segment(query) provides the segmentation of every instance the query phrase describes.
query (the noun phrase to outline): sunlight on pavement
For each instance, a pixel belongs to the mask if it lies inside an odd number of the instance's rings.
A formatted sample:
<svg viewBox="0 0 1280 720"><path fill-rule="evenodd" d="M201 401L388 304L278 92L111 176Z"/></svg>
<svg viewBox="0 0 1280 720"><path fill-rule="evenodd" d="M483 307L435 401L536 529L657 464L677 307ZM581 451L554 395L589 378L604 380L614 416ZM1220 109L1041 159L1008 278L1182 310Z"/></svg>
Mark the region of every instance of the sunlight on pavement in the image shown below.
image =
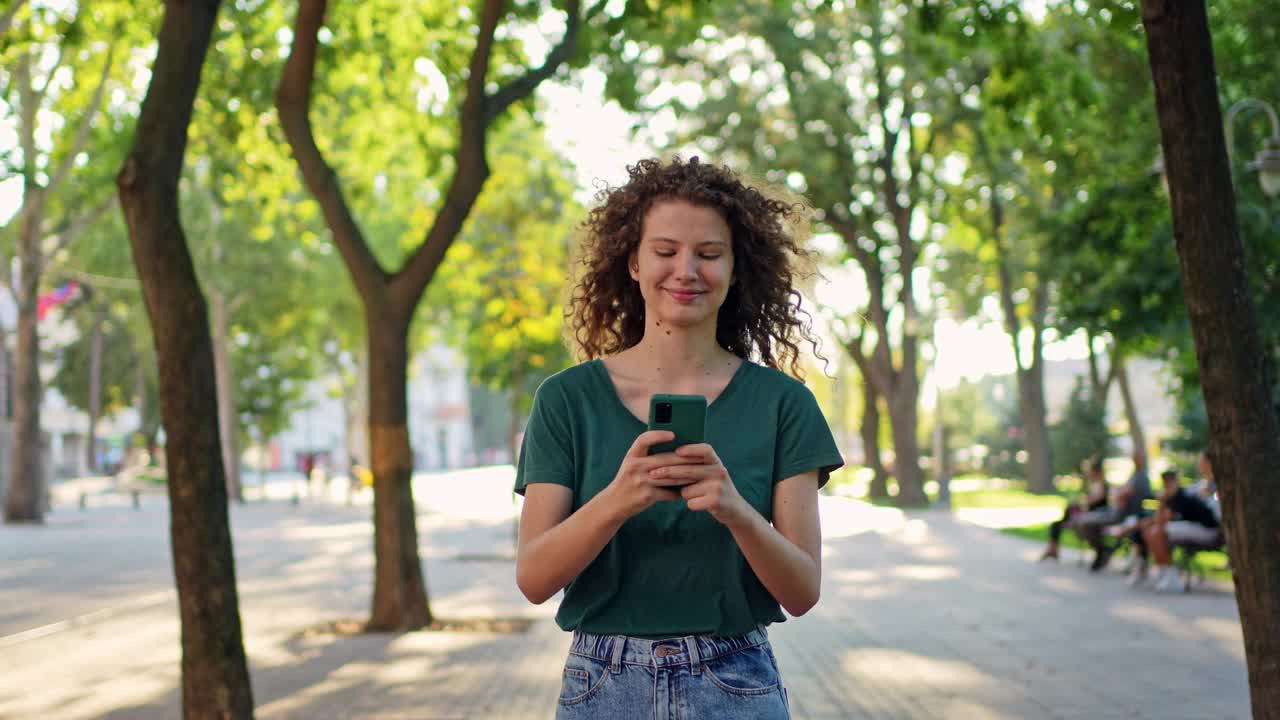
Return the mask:
<svg viewBox="0 0 1280 720"><path fill-rule="evenodd" d="M413 491L419 513L442 513L454 520L474 520L495 521L512 517L518 513L519 501L513 492L515 469L510 464L436 473L416 473L413 478Z"/></svg>
<svg viewBox="0 0 1280 720"><path fill-rule="evenodd" d="M960 570L954 567L935 565L897 565L890 571L893 576L904 579L923 581L933 581L953 579L960 576Z"/></svg>
<svg viewBox="0 0 1280 720"><path fill-rule="evenodd" d="M1020 527L1048 523L1061 518L1063 514L1062 508L1050 507L1017 507L1013 508L958 508L953 511L954 516L961 521L985 527L997 529L1012 527Z"/></svg>
<svg viewBox="0 0 1280 720"><path fill-rule="evenodd" d="M1206 634L1212 636L1219 646L1219 651L1236 658L1243 662L1245 657L1241 643L1241 626L1237 621L1216 617L1200 617L1193 621L1196 628Z"/></svg>
<svg viewBox="0 0 1280 720"><path fill-rule="evenodd" d="M895 715L899 710L894 691L908 691L918 703L927 700L945 703L945 711L938 717L958 717L963 716L954 705L956 692L966 695L966 709L978 712L962 714L966 717L1003 717L975 700L985 691L998 695L1002 694L1001 681L967 662L936 658L901 650L881 647L869 647L850 650L843 653L840 660L840 668L844 676L857 683L859 677L869 687L876 686L890 691L886 694L875 696L862 696L858 699L874 716Z"/></svg>
<svg viewBox="0 0 1280 720"><path fill-rule="evenodd" d="M868 532L885 533L893 532L902 527L905 521L905 515L900 509L880 507L861 501L839 496L819 495L820 522L824 539L845 538Z"/></svg>
<svg viewBox="0 0 1280 720"><path fill-rule="evenodd" d="M930 530L927 522L920 518L914 518L904 522L899 531L893 534L892 539L900 544L918 546L922 546L933 541L930 535Z"/></svg>
<svg viewBox="0 0 1280 720"><path fill-rule="evenodd" d="M1244 654L1240 634L1240 624L1223 621L1219 625L1210 618L1200 618L1190 625L1186 618L1169 610L1162 606L1143 603L1125 603L1112 608L1110 615L1133 625L1144 625L1180 643L1190 651L1203 641L1202 630L1210 630L1219 646L1214 649L1244 661ZM1181 598L1177 595L1162 596L1175 601ZM1229 631L1225 631L1227 625L1233 626Z"/></svg>
<svg viewBox="0 0 1280 720"><path fill-rule="evenodd" d="M268 527L251 530L242 530L237 533L237 538L273 538L283 540L329 540L358 538L367 540L372 531L371 523L365 520L346 523L332 524L299 525L292 527Z"/></svg>
<svg viewBox="0 0 1280 720"><path fill-rule="evenodd" d="M1041 582L1046 588L1057 593L1064 593L1078 595L1087 595L1095 592L1094 577L1077 573L1073 576L1065 576L1061 575L1046 577Z"/></svg>

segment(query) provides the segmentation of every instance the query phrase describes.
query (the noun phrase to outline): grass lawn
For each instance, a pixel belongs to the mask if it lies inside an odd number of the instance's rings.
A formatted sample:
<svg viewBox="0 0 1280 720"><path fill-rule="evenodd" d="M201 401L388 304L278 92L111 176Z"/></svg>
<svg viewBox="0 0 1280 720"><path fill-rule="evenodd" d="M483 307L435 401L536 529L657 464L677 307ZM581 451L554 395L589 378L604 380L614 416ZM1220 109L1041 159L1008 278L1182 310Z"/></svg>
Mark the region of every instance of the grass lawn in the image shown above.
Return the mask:
<svg viewBox="0 0 1280 720"><path fill-rule="evenodd" d="M1001 529L1002 533L1035 541L1042 545L1047 543L1049 523L1045 523L1020 527L1006 528ZM1086 549L1087 545L1073 532L1064 532L1061 538L1061 546L1071 548Z"/></svg>
<svg viewBox="0 0 1280 720"><path fill-rule="evenodd" d="M1057 494L1043 495L1035 494L1016 488L995 488L993 489L981 489L953 492L951 496L953 508L1001 508L1046 507L1064 508L1067 500L1062 496Z"/></svg>
<svg viewBox="0 0 1280 720"><path fill-rule="evenodd" d="M986 508L1011 508L1042 507L1065 508L1067 498L1060 494L1039 495L1014 487L1000 487L980 487L972 489L951 490L951 504L953 509ZM862 498L873 504L886 507L897 507L894 498L880 499ZM936 484L928 483L925 490L936 499ZM928 506L921 506L916 508L902 508L905 509L923 509Z"/></svg>

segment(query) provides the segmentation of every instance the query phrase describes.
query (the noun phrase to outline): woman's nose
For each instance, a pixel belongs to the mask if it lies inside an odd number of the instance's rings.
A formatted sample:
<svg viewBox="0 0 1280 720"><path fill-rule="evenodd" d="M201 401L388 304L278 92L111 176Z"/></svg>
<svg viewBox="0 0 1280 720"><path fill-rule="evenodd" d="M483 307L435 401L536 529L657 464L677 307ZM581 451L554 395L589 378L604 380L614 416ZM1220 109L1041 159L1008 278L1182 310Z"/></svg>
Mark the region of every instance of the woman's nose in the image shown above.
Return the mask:
<svg viewBox="0 0 1280 720"><path fill-rule="evenodd" d="M678 264L678 270L681 277L688 278L696 277L697 273L697 258L692 252L681 256L680 262Z"/></svg>

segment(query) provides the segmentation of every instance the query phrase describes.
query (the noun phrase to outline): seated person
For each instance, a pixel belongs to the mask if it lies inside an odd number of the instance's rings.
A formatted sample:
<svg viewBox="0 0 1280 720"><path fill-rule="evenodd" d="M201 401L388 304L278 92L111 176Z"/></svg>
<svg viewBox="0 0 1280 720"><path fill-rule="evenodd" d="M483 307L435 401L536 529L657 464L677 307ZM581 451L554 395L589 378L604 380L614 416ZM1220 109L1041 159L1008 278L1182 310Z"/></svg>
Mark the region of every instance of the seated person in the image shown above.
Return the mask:
<svg viewBox="0 0 1280 720"><path fill-rule="evenodd" d="M1181 590L1181 580L1172 566L1172 546L1180 544L1215 546L1222 541L1220 522L1210 506L1200 497L1180 487L1178 475L1173 469L1162 473L1163 491L1161 497L1161 508L1144 529L1145 542L1158 567L1154 589L1160 592L1176 592Z"/></svg>
<svg viewBox="0 0 1280 720"><path fill-rule="evenodd" d="M1066 507L1062 518L1049 525L1049 544L1039 560L1058 559L1060 538L1064 527L1072 525L1075 520L1090 513L1108 510L1109 498L1107 483L1103 473L1101 459L1094 459L1089 462L1086 472L1086 496L1076 499Z"/></svg>
<svg viewBox="0 0 1280 720"><path fill-rule="evenodd" d="M1207 451L1200 452L1198 468L1201 478L1190 487L1189 491L1198 496L1207 503L1221 521L1221 511L1216 484L1213 477L1212 467L1209 462Z"/></svg>
<svg viewBox="0 0 1280 720"><path fill-rule="evenodd" d="M1095 551L1095 558L1090 567L1090 571L1097 572L1105 567L1115 549L1114 545L1107 543L1104 539L1104 531L1109 526L1123 523L1130 518L1140 518L1143 512L1142 502L1151 497L1151 488L1147 468L1146 452L1140 449L1133 453L1134 470L1128 482L1117 491L1108 509L1091 513L1087 513L1076 519L1073 523L1078 533Z"/></svg>

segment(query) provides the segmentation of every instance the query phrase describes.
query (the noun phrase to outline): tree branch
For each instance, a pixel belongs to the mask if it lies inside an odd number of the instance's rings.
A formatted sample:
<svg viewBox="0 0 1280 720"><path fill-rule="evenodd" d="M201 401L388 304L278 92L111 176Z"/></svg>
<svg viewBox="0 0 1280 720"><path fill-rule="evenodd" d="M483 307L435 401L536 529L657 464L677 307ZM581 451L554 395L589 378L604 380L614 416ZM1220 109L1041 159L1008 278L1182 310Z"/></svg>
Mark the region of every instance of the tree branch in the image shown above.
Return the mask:
<svg viewBox="0 0 1280 720"><path fill-rule="evenodd" d="M12 24L12 22L19 11L24 5L27 0L11 0L11 5L0 17L0 38L6 33Z"/></svg>
<svg viewBox="0 0 1280 720"><path fill-rule="evenodd" d="M580 11L580 0L567 0L565 11L567 15L565 33L560 42L549 52L542 65L534 69L530 69L524 74L503 87L486 99L483 123L487 127L511 105L529 96L541 82L550 77L570 56L575 49L581 22ZM607 3L603 0L589 10L590 16L598 13Z"/></svg>
<svg viewBox="0 0 1280 720"><path fill-rule="evenodd" d="M462 103L459 127L459 142L454 155L455 172L446 191L441 208L423 241L400 272L392 280L392 293L398 307L413 308L433 276L454 238L461 229L489 174L485 146L487 131L485 81L490 60L495 32L501 15L503 0L483 0L476 44L471 57L465 95Z"/></svg>
<svg viewBox="0 0 1280 720"><path fill-rule="evenodd" d="M38 100L31 83L31 54L23 53L16 66L14 73L18 88L20 107L19 141L23 152L24 205L27 204L26 194L36 186L36 169L35 124Z"/></svg>
<svg viewBox="0 0 1280 720"><path fill-rule="evenodd" d="M1021 330L1021 323L1017 315L1017 308L1013 299L1012 274L1009 264L1009 253L1004 239L1005 229L1004 208L999 194L1000 182L992 151L984 127L984 117L979 113L971 125L977 146L978 156L987 166L990 193L991 233L992 243L995 250L999 300L1004 316L1006 331L1010 339L1017 371L1022 374L1027 368L1023 362L1018 340ZM1032 362L1036 362L1034 352Z"/></svg>
<svg viewBox="0 0 1280 720"><path fill-rule="evenodd" d="M1110 364L1107 377L1102 386L1101 393L1101 397L1104 401L1109 393L1109 389L1117 377L1124 363L1123 354L1120 344L1117 340L1113 339L1113 343L1110 358Z"/></svg>
<svg viewBox="0 0 1280 720"><path fill-rule="evenodd" d="M115 206L118 198L115 194L106 196L97 206L84 213L63 223L51 233L57 239L53 247L46 256L46 262L55 257L77 240L85 231L96 224L110 210Z"/></svg>
<svg viewBox="0 0 1280 720"><path fill-rule="evenodd" d="M54 63L47 75L44 84L38 92L36 100L37 105L42 103L47 96L57 71L60 67L65 57L65 46L60 44L57 49L57 55Z"/></svg>
<svg viewBox="0 0 1280 720"><path fill-rule="evenodd" d="M311 128L311 93L315 79L317 34L324 23L326 0L300 0L294 25L293 42L276 90L276 111L303 178L323 213L333 239L361 296L371 300L382 291L388 276L369 249L343 194L337 175L324 159Z"/></svg>
<svg viewBox="0 0 1280 720"><path fill-rule="evenodd" d="M59 166L52 176L47 186L50 193L54 192L67 177L76 158L86 143L103 97L113 60L115 45L109 47L97 87L81 118L72 144Z"/></svg>
<svg viewBox="0 0 1280 720"><path fill-rule="evenodd" d="M1033 305L1031 321L1033 336L1031 367L1034 368L1043 362L1043 336L1049 301L1049 282L1042 278L1037 278L1037 283L1033 298Z"/></svg>
<svg viewBox="0 0 1280 720"><path fill-rule="evenodd" d="M574 51L580 22L580 0L569 0L565 36L540 67L529 72L491 97L485 94L485 81L492 52L493 40L502 12L503 0L483 0L476 46L471 57L466 95L462 105L459 142L455 155L455 170L440 211L422 243L400 272L392 280L392 296L399 307L410 309L415 306L437 270L453 240L460 231L489 174L485 147L488 125L503 111L513 103L531 94L539 83L551 75ZM603 3L599 3L589 11L593 15L601 10Z"/></svg>

